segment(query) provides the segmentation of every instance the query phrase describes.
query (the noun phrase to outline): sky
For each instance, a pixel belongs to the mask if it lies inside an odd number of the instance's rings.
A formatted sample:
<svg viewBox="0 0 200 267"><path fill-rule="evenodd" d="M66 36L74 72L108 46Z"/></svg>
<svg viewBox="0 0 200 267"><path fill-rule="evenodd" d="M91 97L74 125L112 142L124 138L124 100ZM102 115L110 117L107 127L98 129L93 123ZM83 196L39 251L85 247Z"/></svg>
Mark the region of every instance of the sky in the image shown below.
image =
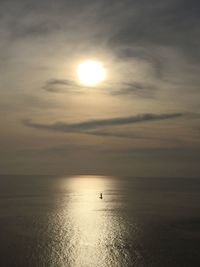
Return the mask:
<svg viewBox="0 0 200 267"><path fill-rule="evenodd" d="M198 177L200 172L200 54L200 3L196 0L114 0L72 0L46 0L40 1L34 0L1 0L0 17L0 140L0 174L96 174L134 176L184 177ZM107 79L97 86L90 87L79 84L76 71L78 64L88 59L99 60L107 71Z"/></svg>

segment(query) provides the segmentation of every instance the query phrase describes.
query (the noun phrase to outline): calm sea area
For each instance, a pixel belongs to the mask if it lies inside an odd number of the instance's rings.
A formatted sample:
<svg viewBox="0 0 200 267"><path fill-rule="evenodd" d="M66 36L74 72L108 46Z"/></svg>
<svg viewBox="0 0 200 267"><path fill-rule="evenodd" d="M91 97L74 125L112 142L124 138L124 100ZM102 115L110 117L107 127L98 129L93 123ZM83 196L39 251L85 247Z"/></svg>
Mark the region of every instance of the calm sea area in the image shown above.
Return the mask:
<svg viewBox="0 0 200 267"><path fill-rule="evenodd" d="M97 176L64 176L60 177L46 176L2 176L0 178L0 267L7 267L83 267L127 267L131 266L140 267L161 267L186 266L191 267L200 266L200 179L189 178L144 178ZM103 199L99 198L101 192Z"/></svg>

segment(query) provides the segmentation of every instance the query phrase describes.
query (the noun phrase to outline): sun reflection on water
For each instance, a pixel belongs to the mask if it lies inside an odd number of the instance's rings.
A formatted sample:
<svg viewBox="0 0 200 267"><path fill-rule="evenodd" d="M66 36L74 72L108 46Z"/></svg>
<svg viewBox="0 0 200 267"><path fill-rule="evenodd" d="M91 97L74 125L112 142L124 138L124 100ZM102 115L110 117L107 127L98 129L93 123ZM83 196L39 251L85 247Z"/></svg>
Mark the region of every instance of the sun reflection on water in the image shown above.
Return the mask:
<svg viewBox="0 0 200 267"><path fill-rule="evenodd" d="M126 241L124 237L126 229L123 218L118 211L119 202L113 201L113 196L110 192L114 185L108 177L102 177L96 176L92 177L84 176L80 176L63 179L62 187L64 187L67 192L66 196L63 200L62 208L59 213L60 234L61 238L59 245L60 254L65 255L62 259L62 262L68 266L93 266L91 267L100 266L129 266L126 264L129 260L129 256L125 243ZM100 193L103 193L103 199L99 198Z"/></svg>
<svg viewBox="0 0 200 267"><path fill-rule="evenodd" d="M106 196L106 190L108 183L105 178L99 177L73 177L69 184L70 189L74 191L74 195L70 202L69 208L71 223L74 229L72 239L76 240L74 245L73 266L94 266L98 263L106 263L106 259L108 256L107 246L106 245L107 235L106 233L111 225L110 217L105 216L105 212L108 207L108 196ZM102 200L98 198L101 191L105 197Z"/></svg>

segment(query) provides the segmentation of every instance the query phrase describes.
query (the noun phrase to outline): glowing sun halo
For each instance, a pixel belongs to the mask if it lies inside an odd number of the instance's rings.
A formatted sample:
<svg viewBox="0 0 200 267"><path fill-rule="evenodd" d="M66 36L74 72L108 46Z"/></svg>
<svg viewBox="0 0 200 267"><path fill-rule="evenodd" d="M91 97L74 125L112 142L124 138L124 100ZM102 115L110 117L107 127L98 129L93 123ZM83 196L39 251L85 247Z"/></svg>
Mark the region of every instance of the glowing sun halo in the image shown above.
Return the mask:
<svg viewBox="0 0 200 267"><path fill-rule="evenodd" d="M103 81L104 80L106 76L106 72L103 66L100 62L96 61L88 60L78 65L77 72L80 83L87 86L93 86L97 85Z"/></svg>

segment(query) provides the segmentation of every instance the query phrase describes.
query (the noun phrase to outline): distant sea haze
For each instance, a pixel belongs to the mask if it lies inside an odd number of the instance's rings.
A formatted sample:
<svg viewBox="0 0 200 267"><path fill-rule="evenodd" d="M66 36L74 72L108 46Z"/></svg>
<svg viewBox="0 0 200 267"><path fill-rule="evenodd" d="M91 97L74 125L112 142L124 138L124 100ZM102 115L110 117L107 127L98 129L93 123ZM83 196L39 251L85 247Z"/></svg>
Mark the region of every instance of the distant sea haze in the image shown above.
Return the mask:
<svg viewBox="0 0 200 267"><path fill-rule="evenodd" d="M86 266L90 267L105 267L112 266L127 267L132 266L141 267L186 266L190 267L200 266L200 212L199 208L200 198L200 179L175 178L171 179L157 178L134 178L95 176L65 176L61 177L45 176L12 176L0 176L0 225L1 229L0 250L0 266L8 267L15 266L25 267L29 266L38 267L42 266L61 267L67 266L74 267ZM102 192L103 198L99 197Z"/></svg>

